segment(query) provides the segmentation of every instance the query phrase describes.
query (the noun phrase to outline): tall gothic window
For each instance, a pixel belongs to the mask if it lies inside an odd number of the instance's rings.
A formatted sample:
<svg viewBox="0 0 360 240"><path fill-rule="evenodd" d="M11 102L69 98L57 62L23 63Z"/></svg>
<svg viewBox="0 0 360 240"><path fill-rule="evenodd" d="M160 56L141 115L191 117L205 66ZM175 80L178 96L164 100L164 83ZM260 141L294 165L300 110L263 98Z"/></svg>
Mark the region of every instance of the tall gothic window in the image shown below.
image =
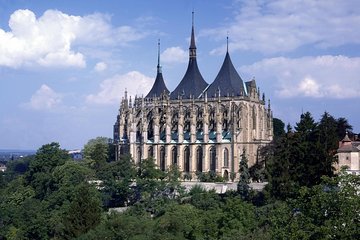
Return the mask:
<svg viewBox="0 0 360 240"><path fill-rule="evenodd" d="M173 147L172 150L172 163L173 165L177 165L177 147Z"/></svg>
<svg viewBox="0 0 360 240"><path fill-rule="evenodd" d="M153 124L153 119L150 119L148 126L148 139L153 139L154 135Z"/></svg>
<svg viewBox="0 0 360 240"><path fill-rule="evenodd" d="M198 147L196 151L196 158L197 164L197 168L196 170L200 172L202 172L202 166L203 160L202 162L203 156L202 147Z"/></svg>
<svg viewBox="0 0 360 240"><path fill-rule="evenodd" d="M188 147L187 146L184 150L184 168L185 172L190 172L190 152Z"/></svg>
<svg viewBox="0 0 360 240"><path fill-rule="evenodd" d="M190 123L191 113L189 109L187 110L186 111L184 125L184 131L189 132L190 132Z"/></svg>
<svg viewBox="0 0 360 240"><path fill-rule="evenodd" d="M165 171L165 149L166 148L162 147L160 149L160 169L163 171Z"/></svg>
<svg viewBox="0 0 360 240"><path fill-rule="evenodd" d="M216 151L215 147L211 147L213 148L210 148L210 171L211 171L215 172L216 170Z"/></svg>
<svg viewBox="0 0 360 240"><path fill-rule="evenodd" d="M253 129L256 129L256 114L255 107L253 107L252 112L252 117L253 125Z"/></svg>
<svg viewBox="0 0 360 240"><path fill-rule="evenodd" d="M229 167L229 152L227 148L225 148L224 151L223 162L224 160L223 165L225 167Z"/></svg>
<svg viewBox="0 0 360 240"><path fill-rule="evenodd" d="M154 157L153 148L151 145L148 149L148 157Z"/></svg>
<svg viewBox="0 0 360 240"><path fill-rule="evenodd" d="M137 147L137 162L140 162L141 160L141 148L139 147Z"/></svg>

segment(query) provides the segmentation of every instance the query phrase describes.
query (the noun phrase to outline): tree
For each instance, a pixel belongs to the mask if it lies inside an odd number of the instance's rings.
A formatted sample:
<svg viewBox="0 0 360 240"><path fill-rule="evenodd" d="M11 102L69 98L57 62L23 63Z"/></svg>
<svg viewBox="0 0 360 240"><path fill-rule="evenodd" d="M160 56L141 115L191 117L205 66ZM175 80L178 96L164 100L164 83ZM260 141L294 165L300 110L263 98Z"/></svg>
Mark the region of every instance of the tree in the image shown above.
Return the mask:
<svg viewBox="0 0 360 240"><path fill-rule="evenodd" d="M99 194L94 187L86 183L81 183L75 187L74 192L73 198L67 206L65 211L62 217L62 221L64 226L64 235L65 239L73 239L85 233L96 226L100 223L101 211L101 203L100 199Z"/></svg>
<svg viewBox="0 0 360 240"><path fill-rule="evenodd" d="M337 132L338 140L342 140L347 132L351 133L353 129L353 127L349 124L347 119L342 117L341 117L337 119Z"/></svg>
<svg viewBox="0 0 360 240"><path fill-rule="evenodd" d="M357 239L360 237L359 228L360 218L359 214L360 210L360 198L358 193L360 186L360 178L359 176L341 173L335 178L323 177L323 182L310 188L304 187L300 190L300 194L296 201L292 204L294 208L298 209L298 213L296 217L299 218L299 222L308 223L305 227L309 239Z"/></svg>
<svg viewBox="0 0 360 240"><path fill-rule="evenodd" d="M337 153L338 143L339 140L337 134L337 121L329 114L326 111L322 116L319 123L318 128L318 138L317 147L319 156L318 169L317 174L318 172L318 179L316 179L316 184L319 184L323 175L328 176L333 176L334 167L333 166L337 160L335 154Z"/></svg>
<svg viewBox="0 0 360 240"><path fill-rule="evenodd" d="M85 161L89 164L89 166L97 171L101 171L101 169L105 166L107 162L110 162L114 160L113 157L113 147L111 143L111 139L104 137L98 137L94 139L90 139L87 144L84 145L84 157Z"/></svg>
<svg viewBox="0 0 360 240"><path fill-rule="evenodd" d="M59 144L54 142L49 144L43 145L37 152L34 160L30 161L29 168L25 175L28 184L29 184L35 189L36 195L38 199L44 199L48 195L54 190L54 181L53 177L51 173L56 167L61 165L70 160L70 156L68 154L65 150L61 149Z"/></svg>
<svg viewBox="0 0 360 240"><path fill-rule="evenodd" d="M245 149L243 149L243 154L242 152L241 159L239 164L239 168L240 178L237 187L238 192L240 195L242 199L248 199L249 195L250 188L249 187L250 179L250 175L248 167L248 162Z"/></svg>
<svg viewBox="0 0 360 240"><path fill-rule="evenodd" d="M296 147L296 140L291 132L284 136L274 142L272 146L268 148L269 152L266 156L266 172L269 183L266 187L266 190L270 192L270 195L276 198L285 200L287 198L294 195L297 186L295 180L292 175L294 170L292 163L293 148Z"/></svg>
<svg viewBox="0 0 360 240"><path fill-rule="evenodd" d="M126 206L129 202L133 201L134 193L133 189L131 186L133 182L136 177L136 170L134 165L130 156L122 156L120 160L108 163L106 165L99 174L103 183L103 187L101 190L101 192L105 201L105 207L113 207Z"/></svg>
<svg viewBox="0 0 360 240"><path fill-rule="evenodd" d="M274 138L277 138L285 134L285 123L281 120L277 118L273 118L273 124Z"/></svg>

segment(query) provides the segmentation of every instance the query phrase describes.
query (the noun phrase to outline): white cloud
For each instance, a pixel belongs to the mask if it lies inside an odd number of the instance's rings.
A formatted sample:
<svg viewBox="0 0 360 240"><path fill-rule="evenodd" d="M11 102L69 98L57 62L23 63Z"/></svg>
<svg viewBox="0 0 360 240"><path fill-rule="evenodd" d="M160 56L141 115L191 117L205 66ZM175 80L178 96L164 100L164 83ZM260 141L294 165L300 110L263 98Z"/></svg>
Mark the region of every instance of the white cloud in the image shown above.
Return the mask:
<svg viewBox="0 0 360 240"><path fill-rule="evenodd" d="M30 109L39 110L50 110L60 105L62 101L62 95L57 93L48 86L44 84L32 95L32 96L29 102L24 104L24 106Z"/></svg>
<svg viewBox="0 0 360 240"><path fill-rule="evenodd" d="M188 52L185 51L181 48L177 46L178 47L171 47L166 49L161 55L161 60L166 63L183 63L187 61L188 57Z"/></svg>
<svg viewBox="0 0 360 240"><path fill-rule="evenodd" d="M132 96L139 95L137 96L145 95L149 92L154 81L154 79L146 76L137 71L133 71L123 75L116 75L111 78L105 80L101 83L100 87L100 91L96 94L87 95L86 99L88 103L105 104L119 104L121 99L124 95L125 90L127 90L128 96Z"/></svg>
<svg viewBox="0 0 360 240"><path fill-rule="evenodd" d="M199 34L203 36L212 36L217 39L222 41L229 31L231 50L248 50L266 53L286 52L294 50L302 46L313 44L319 48L334 47L351 43L360 44L360 31L355 31L360 21L360 1L355 0L351 1L337 1L339 0L319 1L308 0L302 1L274 0L276 1L240 1L234 6L235 12L235 20L220 28L205 30ZM223 46L212 51L213 54L223 53L225 48Z"/></svg>
<svg viewBox="0 0 360 240"><path fill-rule="evenodd" d="M309 57L305 57L293 59L281 57L266 59L248 66L243 66L240 71L249 75L255 75L257 79L264 84L271 84L271 89L275 89L275 94L280 97L288 98L301 96L318 98L321 97L342 99L349 98L356 98L360 97L360 57L352 58L344 56L335 56L325 55L327 56Z"/></svg>
<svg viewBox="0 0 360 240"><path fill-rule="evenodd" d="M98 62L95 66L94 68L96 70L94 71L101 72L107 69L107 64L103 62Z"/></svg>
<svg viewBox="0 0 360 240"><path fill-rule="evenodd" d="M306 77L298 84L299 94L303 94L304 96L317 97L321 97L322 95L320 92L320 86L315 80L310 77Z"/></svg>
<svg viewBox="0 0 360 240"><path fill-rule="evenodd" d="M85 55L75 48L79 44L83 45L98 46L121 44L125 45L132 41L138 40L145 36L146 32L139 32L135 29L129 26L113 27L110 22L110 17L102 14L95 14L84 16L79 16L69 15L57 10L48 10L41 16L37 18L32 11L26 9L24 10L17 10L10 16L9 25L10 31L7 32L0 28L0 65L16 68L21 66L38 64L42 66L51 67L65 67L69 66L76 67L86 67Z"/></svg>

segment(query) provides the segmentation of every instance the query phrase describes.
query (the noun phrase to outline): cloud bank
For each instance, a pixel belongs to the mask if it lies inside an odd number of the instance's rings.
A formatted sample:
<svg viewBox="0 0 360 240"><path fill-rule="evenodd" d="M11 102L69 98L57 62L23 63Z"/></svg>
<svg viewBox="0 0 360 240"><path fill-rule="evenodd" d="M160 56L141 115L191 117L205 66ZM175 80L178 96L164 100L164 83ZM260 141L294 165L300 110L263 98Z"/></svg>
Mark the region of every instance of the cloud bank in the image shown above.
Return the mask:
<svg viewBox="0 0 360 240"><path fill-rule="evenodd" d="M284 0L265 1L237 1L234 6L234 21L226 23L221 27L202 31L199 35L207 37L209 36L222 41L225 35L230 34L230 47L232 51L237 50L247 50L269 54L285 52L289 52L306 45L313 44L319 48L324 48L335 47L347 44L360 44L360 31L355 31L360 21L360 15L353 9L360 9L360 1L344 1L332 0L324 1L302 0L304 1L296 0L292 1ZM225 47L223 46L211 51L212 54L223 54Z"/></svg>
<svg viewBox="0 0 360 240"><path fill-rule="evenodd" d="M129 26L125 26L115 27L111 25L109 16L102 14L95 14L83 16L79 16L69 15L57 10L48 10L41 16L37 18L33 11L26 9L16 10L10 17L9 24L10 31L0 30L0 66L5 66L13 68L17 68L30 65L38 65L46 67L71 67L84 68L86 65L86 59L83 53L76 49L77 45L86 46L103 46L119 44L125 45L132 41L138 40L144 37L146 33L142 33Z"/></svg>
<svg viewBox="0 0 360 240"><path fill-rule="evenodd" d="M148 93L153 85L154 79L146 76L137 71L133 71L127 73L123 75L116 75L111 78L104 80L100 85L100 91L96 94L91 94L86 97L86 101L89 103L102 104L119 104L121 99L124 95L125 89L128 93L128 97L132 95L132 99L136 95L140 96Z"/></svg>
<svg viewBox="0 0 360 240"><path fill-rule="evenodd" d="M280 57L265 59L251 65L241 67L240 71L250 75L255 75L259 81L268 81L275 90L276 96L284 98L300 97L323 98L333 98L340 99L360 97L360 57L337 56L327 55L326 56L310 57L304 57L295 59Z"/></svg>
<svg viewBox="0 0 360 240"><path fill-rule="evenodd" d="M62 103L62 95L56 92L48 86L44 84L31 96L31 98L29 102L24 104L25 107L29 109L36 110L49 110L53 109L58 106Z"/></svg>

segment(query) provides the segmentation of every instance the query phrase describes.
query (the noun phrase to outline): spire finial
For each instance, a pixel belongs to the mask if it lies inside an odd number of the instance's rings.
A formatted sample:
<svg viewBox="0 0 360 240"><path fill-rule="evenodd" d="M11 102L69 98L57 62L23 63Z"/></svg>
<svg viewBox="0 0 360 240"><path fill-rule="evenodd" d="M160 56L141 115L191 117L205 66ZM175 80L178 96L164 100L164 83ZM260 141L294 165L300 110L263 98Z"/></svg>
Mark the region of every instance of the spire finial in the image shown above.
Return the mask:
<svg viewBox="0 0 360 240"><path fill-rule="evenodd" d="M192 58L196 58L196 48L195 41L194 24L194 10L192 13L192 27L191 36L189 52L189 56L192 60Z"/></svg>
<svg viewBox="0 0 360 240"><path fill-rule="evenodd" d="M227 30L227 51L228 53L229 40L229 32Z"/></svg>
<svg viewBox="0 0 360 240"><path fill-rule="evenodd" d="M158 39L158 62L157 69L158 73L161 73L160 58L160 39Z"/></svg>
<svg viewBox="0 0 360 240"><path fill-rule="evenodd" d="M192 11L192 27L194 27L194 8Z"/></svg>

